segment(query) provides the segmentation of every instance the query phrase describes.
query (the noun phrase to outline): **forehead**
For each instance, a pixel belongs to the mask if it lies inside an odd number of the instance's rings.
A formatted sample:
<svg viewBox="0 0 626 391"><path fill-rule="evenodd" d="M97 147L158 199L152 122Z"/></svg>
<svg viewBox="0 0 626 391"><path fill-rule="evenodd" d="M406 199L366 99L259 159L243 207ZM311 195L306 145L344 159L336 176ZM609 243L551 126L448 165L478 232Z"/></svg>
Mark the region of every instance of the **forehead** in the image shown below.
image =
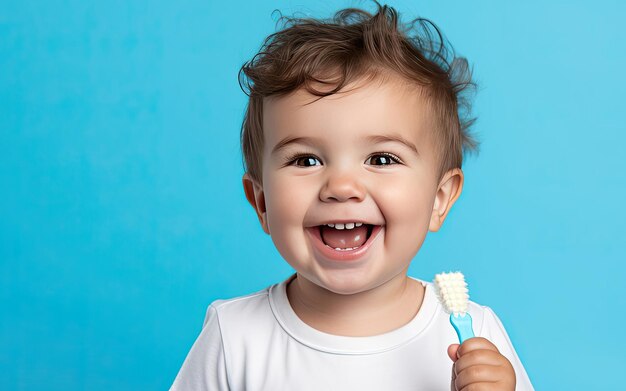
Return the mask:
<svg viewBox="0 0 626 391"><path fill-rule="evenodd" d="M324 140L340 142L352 142L359 138L375 136L398 135L417 144L424 144L430 133L432 113L421 88L400 78L390 78L383 80L366 81L362 80L349 84L338 93L322 98L311 94L302 88L286 96L265 98L263 104L263 121L265 152L269 153L275 145L285 138L304 137L316 137Z"/></svg>

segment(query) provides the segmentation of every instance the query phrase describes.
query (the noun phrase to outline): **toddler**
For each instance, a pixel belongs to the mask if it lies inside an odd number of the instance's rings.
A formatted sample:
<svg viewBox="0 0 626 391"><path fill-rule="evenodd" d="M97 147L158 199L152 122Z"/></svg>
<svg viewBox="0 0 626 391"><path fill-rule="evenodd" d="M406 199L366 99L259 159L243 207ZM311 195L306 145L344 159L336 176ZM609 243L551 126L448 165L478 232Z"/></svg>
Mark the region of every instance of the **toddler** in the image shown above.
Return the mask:
<svg viewBox="0 0 626 391"><path fill-rule="evenodd" d="M286 28L269 36L258 54L243 66L239 77L250 99L240 135L246 170L243 180L244 193L256 212L261 226L296 273L281 282L247 296L213 302L208 308L203 326L170 390L533 390L532 385L499 319L490 308L469 302L475 336L460 345L448 316L435 296L432 284L406 275L410 263L421 247L428 231L438 231L461 192L464 178L461 168L463 152L477 149L477 143L469 133L468 106L463 94L473 85L466 59L455 57L435 25L421 18L404 25L393 8L377 4L376 14L353 8L339 11L332 20L287 18Z"/></svg>

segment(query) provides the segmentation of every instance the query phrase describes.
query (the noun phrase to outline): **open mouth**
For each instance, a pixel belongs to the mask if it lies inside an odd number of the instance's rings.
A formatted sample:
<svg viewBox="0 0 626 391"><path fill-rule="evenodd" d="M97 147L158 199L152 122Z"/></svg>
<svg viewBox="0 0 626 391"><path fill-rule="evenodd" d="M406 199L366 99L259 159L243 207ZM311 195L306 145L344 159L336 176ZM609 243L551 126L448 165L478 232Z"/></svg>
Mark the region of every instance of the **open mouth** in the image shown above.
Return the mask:
<svg viewBox="0 0 626 391"><path fill-rule="evenodd" d="M372 224L357 223L338 224L326 224L318 226L323 243L329 247L339 251L347 251L356 249L362 246L372 234L374 227Z"/></svg>
<svg viewBox="0 0 626 391"><path fill-rule="evenodd" d="M344 262L349 261L355 261L367 259L371 248L384 229L384 225L376 225L361 223L355 224L350 223L346 224L329 224L313 226L306 229L312 240L313 247L320 256L327 260Z"/></svg>
<svg viewBox="0 0 626 391"><path fill-rule="evenodd" d="M371 224L359 223L348 223L346 224L328 224L317 226L322 241L326 246L339 251L347 251L357 249L367 242L371 235L375 226Z"/></svg>

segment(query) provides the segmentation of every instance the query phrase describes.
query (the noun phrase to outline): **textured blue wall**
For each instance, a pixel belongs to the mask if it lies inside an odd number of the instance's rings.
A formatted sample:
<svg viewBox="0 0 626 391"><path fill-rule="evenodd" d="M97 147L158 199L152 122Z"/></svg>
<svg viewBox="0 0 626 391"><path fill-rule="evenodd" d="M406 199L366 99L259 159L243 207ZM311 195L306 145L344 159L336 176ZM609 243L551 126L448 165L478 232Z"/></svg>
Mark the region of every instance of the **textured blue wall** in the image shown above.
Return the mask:
<svg viewBox="0 0 626 391"><path fill-rule="evenodd" d="M274 29L273 9L324 17L349 4L373 9L368 2L278 1L221 2L119 1L65 1L0 2L0 374L0 388L19 390L155 390L168 388L201 327L206 307L211 300L249 293L281 280L291 272L260 227L242 192L238 135L246 100L237 83L237 71ZM473 300L492 307L502 319L537 389L620 389L625 346L621 338L624 321L625 230L624 103L626 58L624 24L625 4L617 1L477 1L405 1L390 2L406 18L422 15L436 21L460 53L472 62L480 88L475 104L476 130L482 142L481 155L467 159L465 191L440 232L430 235L411 267L411 274L424 280L443 270L460 269L467 275Z"/></svg>

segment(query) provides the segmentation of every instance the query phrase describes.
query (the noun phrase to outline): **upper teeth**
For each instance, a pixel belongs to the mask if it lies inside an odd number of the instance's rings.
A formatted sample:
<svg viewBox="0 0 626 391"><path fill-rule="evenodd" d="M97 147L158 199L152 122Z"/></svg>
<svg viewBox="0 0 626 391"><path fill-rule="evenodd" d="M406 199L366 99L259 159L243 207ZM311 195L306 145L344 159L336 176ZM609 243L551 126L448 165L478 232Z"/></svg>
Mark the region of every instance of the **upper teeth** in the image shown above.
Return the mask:
<svg viewBox="0 0 626 391"><path fill-rule="evenodd" d="M352 229L356 227L359 227L363 225L363 223L348 223L344 224L340 223L335 223L337 224L325 224L330 227L335 227L333 228L341 230L344 229Z"/></svg>

